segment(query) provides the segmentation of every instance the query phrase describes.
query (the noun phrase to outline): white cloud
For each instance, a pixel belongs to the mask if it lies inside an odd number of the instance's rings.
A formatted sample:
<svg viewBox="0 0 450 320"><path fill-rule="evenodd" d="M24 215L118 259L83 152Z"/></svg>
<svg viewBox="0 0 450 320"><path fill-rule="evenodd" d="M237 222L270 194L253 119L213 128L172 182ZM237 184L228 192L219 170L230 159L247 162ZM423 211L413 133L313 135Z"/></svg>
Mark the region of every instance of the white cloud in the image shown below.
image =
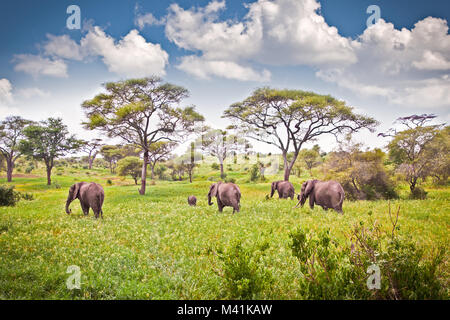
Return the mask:
<svg viewBox="0 0 450 320"><path fill-rule="evenodd" d="M75 60L82 60L83 56L82 51L79 45L67 35L55 36L50 34L46 34L49 40L44 46L44 50L46 55L53 56L66 59Z"/></svg>
<svg viewBox="0 0 450 320"><path fill-rule="evenodd" d="M43 75L59 77L67 77L67 60L82 61L90 57L100 57L110 71L126 77L140 77L154 75L165 75L165 68L168 63L168 56L167 52L163 50L159 44L155 44L148 42L141 36L137 30L133 29L124 37L118 41L104 32L101 28L96 26L89 29L86 34L81 40L79 44L67 35L58 36L47 34L48 41L44 43L42 55L21 54L15 56L15 70L25 72L34 76Z"/></svg>
<svg viewBox="0 0 450 320"><path fill-rule="evenodd" d="M265 69L261 72L254 71L252 68L242 66L232 61L212 60L207 60L194 56L185 56L177 67L182 70L190 74L200 78L207 79L211 76L215 76L243 81L254 81L265 82L269 81L271 75L269 71Z"/></svg>
<svg viewBox="0 0 450 320"><path fill-rule="evenodd" d="M138 14L135 19L135 25L141 30L147 25L162 25L165 23L165 19L158 19L154 17L152 13L148 13L143 15Z"/></svg>
<svg viewBox="0 0 450 320"><path fill-rule="evenodd" d="M13 114L17 114L19 110L18 109L11 106L11 105L14 101L13 94L12 92L13 88L11 83L8 79L4 78L0 80L0 118L4 118Z"/></svg>
<svg viewBox="0 0 450 320"><path fill-rule="evenodd" d="M63 60L59 59L53 59L42 57L38 55L24 54L14 55L14 61L17 62L14 68L17 71L21 71L29 74L35 77L42 75L57 77L67 77L67 65Z"/></svg>
<svg viewBox="0 0 450 320"><path fill-rule="evenodd" d="M22 97L28 99L36 97L41 98L47 98L51 95L50 92L42 90L38 88L33 88L25 88L17 90L17 95Z"/></svg>
<svg viewBox="0 0 450 320"><path fill-rule="evenodd" d="M147 41L141 36L137 30L131 30L126 36L116 43L114 39L108 35L99 27L93 27L81 41L81 47L90 55L97 56L101 56L103 61L107 66L110 71L121 75L137 77L153 75L165 75L165 67L168 62L168 54L161 48L159 44L153 44Z"/></svg>
<svg viewBox="0 0 450 320"><path fill-rule="evenodd" d="M441 53L437 52L432 52L428 50L426 50L423 55L423 59L419 61L415 61L413 62L413 66L421 70L446 70L450 69L450 61L447 61L447 60Z"/></svg>
<svg viewBox="0 0 450 320"><path fill-rule="evenodd" d="M273 1L261 0L248 5L248 12L242 21L219 20L219 12L225 8L225 1L211 1L207 6L185 10L177 4L172 4L169 8L165 30L167 38L183 49L200 52L202 60L195 60L210 65L212 61L226 61L242 64L254 61L270 65L310 65L317 66L334 64L346 65L356 60L350 40L339 35L337 29L328 25L322 16L317 13L321 5L315 0L277 0ZM208 72L212 75L219 75L220 72ZM202 69L210 69L208 66Z"/></svg>
<svg viewBox="0 0 450 320"><path fill-rule="evenodd" d="M450 84L447 71L450 67L450 38L446 20L429 17L416 23L411 30L404 28L400 30L395 29L394 25L381 19L375 24L366 29L360 37L352 42L352 46L357 57L357 62L351 65L338 68L323 68L316 73L318 77L326 81L333 82L340 87L348 89L362 96L377 96L385 98L387 102L411 108L435 108L450 107L448 92L450 92Z"/></svg>
<svg viewBox="0 0 450 320"><path fill-rule="evenodd" d="M3 104L11 103L13 99L12 91L12 87L11 83L8 79L4 78L2 79L0 79L0 105L5 105Z"/></svg>

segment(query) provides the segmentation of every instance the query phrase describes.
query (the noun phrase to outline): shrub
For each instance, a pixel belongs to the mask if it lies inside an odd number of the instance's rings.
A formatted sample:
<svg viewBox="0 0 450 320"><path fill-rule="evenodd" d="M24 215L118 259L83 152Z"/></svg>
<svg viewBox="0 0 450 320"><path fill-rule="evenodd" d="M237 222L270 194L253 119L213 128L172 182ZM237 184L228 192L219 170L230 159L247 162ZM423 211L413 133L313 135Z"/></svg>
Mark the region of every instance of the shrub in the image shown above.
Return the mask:
<svg viewBox="0 0 450 320"><path fill-rule="evenodd" d="M225 179L225 182L228 183L230 182L231 183L235 183L236 181L236 179L234 178L229 178Z"/></svg>
<svg viewBox="0 0 450 320"><path fill-rule="evenodd" d="M427 198L427 193L423 188L419 187L416 186L412 192L410 193L409 197L410 199L423 200Z"/></svg>
<svg viewBox="0 0 450 320"><path fill-rule="evenodd" d="M270 286L272 279L271 273L265 268L265 264L261 261L268 246L264 245L257 246L256 248L244 248L240 241L234 243L223 253L219 252L219 258L222 262L222 274L224 281L224 286L226 298L231 299L258 299L263 291Z"/></svg>
<svg viewBox="0 0 450 320"><path fill-rule="evenodd" d="M20 193L20 198L27 201L31 201L35 199L33 194L29 193Z"/></svg>
<svg viewBox="0 0 450 320"><path fill-rule="evenodd" d="M111 179L107 179L106 184L110 186L113 184L112 180Z"/></svg>
<svg viewBox="0 0 450 320"><path fill-rule="evenodd" d="M207 178L207 181L217 181L217 178L213 176L211 176Z"/></svg>
<svg viewBox="0 0 450 320"><path fill-rule="evenodd" d="M55 188L56 189L61 189L61 185L56 181L54 181L53 185Z"/></svg>
<svg viewBox="0 0 450 320"><path fill-rule="evenodd" d="M15 206L16 204L20 199L20 193L15 191L14 190L14 186L0 185L0 206Z"/></svg>
<svg viewBox="0 0 450 320"><path fill-rule="evenodd" d="M250 172L250 181L254 182L258 180L260 177L260 169L258 165L256 164L255 164L251 167Z"/></svg>
<svg viewBox="0 0 450 320"><path fill-rule="evenodd" d="M212 163L211 168L214 170L219 170L220 168L219 164L215 163Z"/></svg>
<svg viewBox="0 0 450 320"><path fill-rule="evenodd" d="M292 254L298 259L300 270L304 276L300 284L300 290L303 297L311 299L449 299L443 283L438 274L438 267L444 262L445 248L441 247L431 258L425 259L424 251L417 246L407 238L400 237L395 232L400 229L397 225L399 209L394 219L389 208L389 214L392 224L392 229L384 232L375 220L369 227L365 227L363 221L355 225L350 234L350 246L341 244L332 240L328 230L321 232L317 238L303 229L298 229L290 233ZM380 289L374 290L368 290L368 267L374 265L379 266L381 279Z"/></svg>
<svg viewBox="0 0 450 320"><path fill-rule="evenodd" d="M35 169L33 165L28 166L25 170L25 173L29 174Z"/></svg>

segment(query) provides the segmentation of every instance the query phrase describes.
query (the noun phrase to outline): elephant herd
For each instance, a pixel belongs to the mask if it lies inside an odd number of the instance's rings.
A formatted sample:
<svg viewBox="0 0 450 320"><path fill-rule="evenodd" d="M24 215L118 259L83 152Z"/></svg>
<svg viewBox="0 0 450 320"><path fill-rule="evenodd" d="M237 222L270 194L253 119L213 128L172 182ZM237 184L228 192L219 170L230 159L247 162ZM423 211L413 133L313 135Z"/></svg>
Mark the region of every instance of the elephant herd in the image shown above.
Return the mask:
<svg viewBox="0 0 450 320"><path fill-rule="evenodd" d="M324 210L333 209L339 213L343 214L342 206L345 196L344 190L340 183L332 180L330 181L308 180L302 184L301 191L297 197L299 201L295 207L303 206L309 196L309 208L313 209L315 204L321 206ZM72 201L79 199L83 214L87 216L91 207L96 219L100 216L103 218L102 206L104 201L104 191L101 185L94 183L80 182L70 186L65 208L67 214L71 213L69 207ZM237 184L231 183L218 182L211 185L207 196L209 205L212 205L212 198L216 197L219 212L222 212L224 207L228 206L233 208L233 213L240 211L240 206L241 192ZM276 181L271 184L271 199L277 190L280 199L285 199L289 198L293 201L295 194L295 189L291 182L287 181ZM195 207L197 203L197 198L192 195L188 197L188 204Z"/></svg>

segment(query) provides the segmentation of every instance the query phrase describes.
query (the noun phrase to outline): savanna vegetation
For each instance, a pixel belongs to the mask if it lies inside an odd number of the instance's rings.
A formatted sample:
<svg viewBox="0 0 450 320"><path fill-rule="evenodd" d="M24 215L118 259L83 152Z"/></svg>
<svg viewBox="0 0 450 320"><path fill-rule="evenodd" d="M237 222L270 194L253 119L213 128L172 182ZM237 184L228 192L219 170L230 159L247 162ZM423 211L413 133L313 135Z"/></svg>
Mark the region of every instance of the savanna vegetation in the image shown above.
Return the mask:
<svg viewBox="0 0 450 320"><path fill-rule="evenodd" d="M376 120L353 112L353 108L334 98L296 90L257 89L247 100L232 105L223 114L234 122L226 131L202 126L203 117L192 107L180 108L178 103L189 94L186 89L151 78L105 84L105 92L83 103L87 118L85 129L97 129L105 134L105 139L84 141L69 133L60 119L50 119L37 123L17 117L9 117L0 123L1 180L0 193L0 298L5 299L432 299L449 299L449 277L448 256L450 214L448 177L450 170L448 126L432 123L433 115L401 117L393 129L378 136L386 141L386 149L371 149L352 140L351 133L364 129L375 130ZM344 214L307 207L293 209L297 201L269 198L271 181L290 180L298 193L302 183L308 179L337 180L345 190ZM72 215L65 214L64 205L69 187L79 181L98 182L105 189L104 219L87 218L76 203L72 204ZM236 183L241 188L241 211L234 215L228 206L219 214L216 205L207 206L209 184L219 180ZM341 141L332 152L324 152L319 145L306 148L317 136L332 134ZM250 142L252 138L279 147L280 154L255 153ZM68 266L79 266L81 274L81 288L68 290ZM173 154L174 147L190 135L193 141L182 155ZM374 267L381 277L380 286L373 289L371 285ZM106 144L107 137L122 138L122 145ZM191 195L197 196L197 207L188 206L186 199Z"/></svg>

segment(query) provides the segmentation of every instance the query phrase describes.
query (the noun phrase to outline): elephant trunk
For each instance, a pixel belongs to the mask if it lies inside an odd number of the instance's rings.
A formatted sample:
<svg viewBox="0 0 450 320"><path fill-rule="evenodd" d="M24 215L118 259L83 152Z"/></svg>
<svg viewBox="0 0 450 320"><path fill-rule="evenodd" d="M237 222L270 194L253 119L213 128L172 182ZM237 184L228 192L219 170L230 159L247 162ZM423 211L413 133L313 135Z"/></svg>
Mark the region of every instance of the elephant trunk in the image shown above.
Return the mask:
<svg viewBox="0 0 450 320"><path fill-rule="evenodd" d="M71 199L67 199L66 203L65 208L66 213L69 214L71 213L71 210L69 208L71 201L72 203Z"/></svg>
<svg viewBox="0 0 450 320"><path fill-rule="evenodd" d="M213 205L213 204L211 200L211 196L212 195L208 194L208 205L211 205L209 206Z"/></svg>

